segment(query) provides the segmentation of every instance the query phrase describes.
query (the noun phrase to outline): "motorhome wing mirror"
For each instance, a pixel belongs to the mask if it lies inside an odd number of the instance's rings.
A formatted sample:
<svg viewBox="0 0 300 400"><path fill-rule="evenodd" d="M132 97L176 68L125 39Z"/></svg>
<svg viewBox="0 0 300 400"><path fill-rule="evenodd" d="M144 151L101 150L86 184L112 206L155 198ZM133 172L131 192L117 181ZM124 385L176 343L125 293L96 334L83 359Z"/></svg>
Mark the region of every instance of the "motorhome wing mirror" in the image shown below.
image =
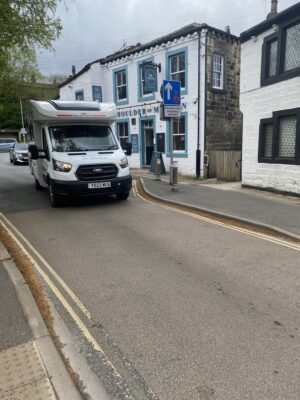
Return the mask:
<svg viewBox="0 0 300 400"><path fill-rule="evenodd" d="M132 153L132 145L131 143L127 143L123 145L122 148L126 154L126 155L130 156Z"/></svg>
<svg viewBox="0 0 300 400"><path fill-rule="evenodd" d="M31 158L33 160L37 160L39 156L38 151L38 149L36 145L35 144L31 144L28 146L29 158Z"/></svg>

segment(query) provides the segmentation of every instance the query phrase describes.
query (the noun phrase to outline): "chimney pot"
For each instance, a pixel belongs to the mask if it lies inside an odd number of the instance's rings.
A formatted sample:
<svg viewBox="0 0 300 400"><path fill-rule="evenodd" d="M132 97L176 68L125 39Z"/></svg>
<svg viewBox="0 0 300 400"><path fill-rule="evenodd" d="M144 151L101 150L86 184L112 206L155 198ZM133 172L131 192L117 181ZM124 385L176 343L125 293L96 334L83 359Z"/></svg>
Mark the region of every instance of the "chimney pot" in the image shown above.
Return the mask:
<svg viewBox="0 0 300 400"><path fill-rule="evenodd" d="M267 15L267 19L268 19L272 18L277 15L278 12L277 11L278 0L271 0L271 10L269 14Z"/></svg>
<svg viewBox="0 0 300 400"><path fill-rule="evenodd" d="M75 65L72 65L72 75L74 76L76 72Z"/></svg>

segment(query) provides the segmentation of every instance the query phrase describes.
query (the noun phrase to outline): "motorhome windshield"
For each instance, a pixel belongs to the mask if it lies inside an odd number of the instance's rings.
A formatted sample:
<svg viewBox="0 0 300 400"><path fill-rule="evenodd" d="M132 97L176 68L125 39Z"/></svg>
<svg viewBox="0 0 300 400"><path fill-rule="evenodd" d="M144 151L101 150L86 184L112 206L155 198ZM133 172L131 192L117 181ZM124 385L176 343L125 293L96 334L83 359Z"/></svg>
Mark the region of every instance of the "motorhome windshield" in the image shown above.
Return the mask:
<svg viewBox="0 0 300 400"><path fill-rule="evenodd" d="M92 151L114 149L118 149L118 146L110 128L108 126L88 125L69 125L63 126L59 126L49 127L49 130L53 151L61 152L84 151Z"/></svg>

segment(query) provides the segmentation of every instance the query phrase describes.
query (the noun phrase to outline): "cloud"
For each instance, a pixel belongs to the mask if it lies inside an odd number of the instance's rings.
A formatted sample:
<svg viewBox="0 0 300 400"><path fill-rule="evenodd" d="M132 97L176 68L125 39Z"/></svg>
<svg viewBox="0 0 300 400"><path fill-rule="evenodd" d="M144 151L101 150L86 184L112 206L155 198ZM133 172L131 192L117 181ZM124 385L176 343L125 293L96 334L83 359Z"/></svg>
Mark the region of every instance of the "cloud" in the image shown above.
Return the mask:
<svg viewBox="0 0 300 400"><path fill-rule="evenodd" d="M53 44L57 53L41 52L38 56L38 63L42 73L60 73L71 74L71 65L76 65L77 71L90 62L119 50L125 40L127 44L143 43L178 29L192 22L206 23L217 28L222 29L229 25L233 34L238 35L243 31L260 22L265 18L270 8L270 0L255 0L251 1L239 0L211 0L207 2L195 0L109 0L76 0L69 2L68 11L62 1L58 6L58 14L62 20L63 26L63 33L60 39ZM280 11L296 3L292 0L281 0L278 7Z"/></svg>

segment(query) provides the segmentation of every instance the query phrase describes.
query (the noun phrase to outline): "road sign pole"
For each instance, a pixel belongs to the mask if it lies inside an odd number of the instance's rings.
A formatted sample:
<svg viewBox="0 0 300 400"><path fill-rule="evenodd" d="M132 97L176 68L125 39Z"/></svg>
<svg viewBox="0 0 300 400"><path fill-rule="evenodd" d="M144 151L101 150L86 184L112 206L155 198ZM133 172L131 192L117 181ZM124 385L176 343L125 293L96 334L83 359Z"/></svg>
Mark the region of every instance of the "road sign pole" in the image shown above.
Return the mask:
<svg viewBox="0 0 300 400"><path fill-rule="evenodd" d="M173 118L170 118L170 185L172 185L174 184L173 169Z"/></svg>

